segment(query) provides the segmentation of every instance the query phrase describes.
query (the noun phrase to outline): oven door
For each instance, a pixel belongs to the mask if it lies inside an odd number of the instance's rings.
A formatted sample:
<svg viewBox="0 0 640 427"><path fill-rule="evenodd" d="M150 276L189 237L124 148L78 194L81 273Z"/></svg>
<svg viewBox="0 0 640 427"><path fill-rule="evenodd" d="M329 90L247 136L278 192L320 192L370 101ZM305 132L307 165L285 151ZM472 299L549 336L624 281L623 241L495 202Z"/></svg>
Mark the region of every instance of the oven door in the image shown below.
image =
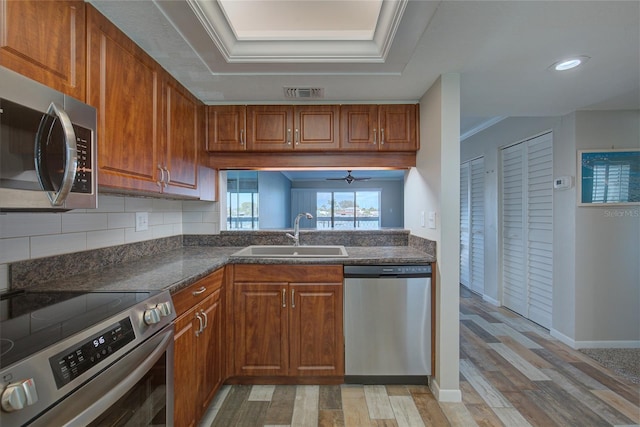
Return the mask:
<svg viewBox="0 0 640 427"><path fill-rule="evenodd" d="M169 325L153 337L137 347L52 407L33 422L33 426L168 426L173 423L173 354L174 332L173 325Z"/></svg>

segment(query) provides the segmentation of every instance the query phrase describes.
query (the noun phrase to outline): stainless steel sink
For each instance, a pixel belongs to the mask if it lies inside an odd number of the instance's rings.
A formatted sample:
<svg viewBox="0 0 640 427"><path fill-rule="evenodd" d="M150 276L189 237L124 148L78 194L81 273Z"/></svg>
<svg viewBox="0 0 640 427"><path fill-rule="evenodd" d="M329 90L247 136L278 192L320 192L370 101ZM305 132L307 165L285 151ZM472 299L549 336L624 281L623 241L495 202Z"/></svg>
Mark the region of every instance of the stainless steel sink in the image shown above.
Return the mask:
<svg viewBox="0 0 640 427"><path fill-rule="evenodd" d="M253 245L245 248L231 255L233 257L276 257L299 258L336 258L349 257L344 246L323 246L319 245L309 246L294 246L272 245Z"/></svg>

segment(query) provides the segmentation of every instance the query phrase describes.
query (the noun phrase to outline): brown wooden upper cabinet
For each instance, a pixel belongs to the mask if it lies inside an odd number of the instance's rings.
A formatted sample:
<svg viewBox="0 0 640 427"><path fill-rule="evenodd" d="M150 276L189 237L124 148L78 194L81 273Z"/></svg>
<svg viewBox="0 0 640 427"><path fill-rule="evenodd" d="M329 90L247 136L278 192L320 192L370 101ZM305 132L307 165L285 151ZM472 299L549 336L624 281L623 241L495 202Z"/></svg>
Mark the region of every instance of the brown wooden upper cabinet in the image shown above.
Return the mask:
<svg viewBox="0 0 640 427"><path fill-rule="evenodd" d="M338 127L339 105L273 105L251 106L208 106L208 132L207 147L209 151L240 151L271 152L296 150L301 151L334 151L339 149L339 138Z"/></svg>
<svg viewBox="0 0 640 427"><path fill-rule="evenodd" d="M251 151L287 151L293 149L293 134L294 130L293 107L288 105L270 105L266 106L247 106L247 148Z"/></svg>
<svg viewBox="0 0 640 427"><path fill-rule="evenodd" d="M87 102L98 109L98 149L99 186L128 190L198 197L197 174L198 139L202 133L204 122L199 116L200 102L185 90L150 57L93 7L87 5L88 76Z"/></svg>
<svg viewBox="0 0 640 427"><path fill-rule="evenodd" d="M0 64L34 80L81 100L85 100L85 5L82 0L64 1L23 0L19 1L0 0L0 54Z"/></svg>
<svg viewBox="0 0 640 427"><path fill-rule="evenodd" d="M204 123L202 117L204 113L204 107L199 101L174 79L163 71L163 93L164 143L161 149L159 166L162 170L161 181L162 192L178 195L198 197L198 154L201 148Z"/></svg>
<svg viewBox="0 0 640 427"><path fill-rule="evenodd" d="M226 106L207 106L207 151L225 151L229 152L246 150L246 106L232 105Z"/></svg>
<svg viewBox="0 0 640 427"><path fill-rule="evenodd" d="M384 104L380 105L344 105L340 107L341 150L366 151L415 151L419 149L419 125L418 106L414 104Z"/></svg>

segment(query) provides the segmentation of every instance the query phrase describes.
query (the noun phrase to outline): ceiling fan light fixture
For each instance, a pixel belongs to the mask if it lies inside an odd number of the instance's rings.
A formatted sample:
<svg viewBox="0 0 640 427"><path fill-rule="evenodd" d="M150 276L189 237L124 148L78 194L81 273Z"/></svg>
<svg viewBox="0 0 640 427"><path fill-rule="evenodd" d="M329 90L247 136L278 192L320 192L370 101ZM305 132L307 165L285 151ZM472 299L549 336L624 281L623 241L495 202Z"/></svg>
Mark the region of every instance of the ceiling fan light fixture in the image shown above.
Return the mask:
<svg viewBox="0 0 640 427"><path fill-rule="evenodd" d="M574 69L582 65L588 61L590 57L582 55L583 56L578 56L565 59L554 63L549 68L555 71L566 71Z"/></svg>

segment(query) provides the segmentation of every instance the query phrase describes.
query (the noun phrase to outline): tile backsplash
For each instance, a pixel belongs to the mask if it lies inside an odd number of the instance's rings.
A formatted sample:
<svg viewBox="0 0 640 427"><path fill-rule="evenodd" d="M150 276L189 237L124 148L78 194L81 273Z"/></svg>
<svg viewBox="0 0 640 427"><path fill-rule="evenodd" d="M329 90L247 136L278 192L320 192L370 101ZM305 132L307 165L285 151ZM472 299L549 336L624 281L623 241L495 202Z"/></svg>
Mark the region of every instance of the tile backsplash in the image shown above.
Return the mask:
<svg viewBox="0 0 640 427"><path fill-rule="evenodd" d="M220 233L219 214L219 204L215 202L184 201L110 195L100 195L97 210L74 210L63 213L0 213L0 291L8 288L8 264L13 262L131 243L185 234L216 234ZM136 232L135 227L135 212L148 212L148 230Z"/></svg>

